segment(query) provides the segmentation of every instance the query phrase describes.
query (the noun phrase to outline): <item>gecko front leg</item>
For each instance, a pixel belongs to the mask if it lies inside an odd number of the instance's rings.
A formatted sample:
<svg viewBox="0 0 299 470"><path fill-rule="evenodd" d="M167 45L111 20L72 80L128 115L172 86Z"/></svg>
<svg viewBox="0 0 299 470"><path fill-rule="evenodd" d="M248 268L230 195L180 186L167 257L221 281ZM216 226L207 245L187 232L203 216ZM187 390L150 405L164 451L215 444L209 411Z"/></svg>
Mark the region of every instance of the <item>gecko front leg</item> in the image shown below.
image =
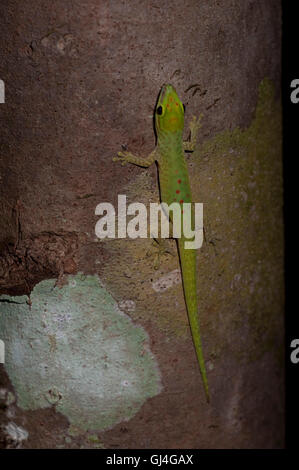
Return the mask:
<svg viewBox="0 0 299 470"><path fill-rule="evenodd" d="M183 147L184 151L194 151L196 145L197 137L198 132L201 126L201 122L200 122L203 115L201 114L198 119L194 115L192 118L189 125L190 133L190 140L188 141L183 141Z"/></svg>
<svg viewBox="0 0 299 470"><path fill-rule="evenodd" d="M157 147L145 158L138 156L135 155L130 152L125 151L121 152L118 152L118 156L113 158L113 161L120 161L123 166L127 163L131 163L138 166L146 168L153 164L156 160L157 162L159 157L159 152Z"/></svg>

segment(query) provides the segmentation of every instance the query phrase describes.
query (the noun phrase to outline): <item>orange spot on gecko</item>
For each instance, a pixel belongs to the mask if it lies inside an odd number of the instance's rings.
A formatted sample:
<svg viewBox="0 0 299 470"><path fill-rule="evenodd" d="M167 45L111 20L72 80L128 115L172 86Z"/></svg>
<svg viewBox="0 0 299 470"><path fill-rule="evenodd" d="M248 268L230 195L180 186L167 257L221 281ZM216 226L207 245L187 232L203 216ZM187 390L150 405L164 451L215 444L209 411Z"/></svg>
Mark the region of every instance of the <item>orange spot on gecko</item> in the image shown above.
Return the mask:
<svg viewBox="0 0 299 470"><path fill-rule="evenodd" d="M184 201L185 200L180 200L180 203L181 205Z"/></svg>
<svg viewBox="0 0 299 470"><path fill-rule="evenodd" d="M175 105L178 106L179 106L178 102L176 102Z"/></svg>
<svg viewBox="0 0 299 470"><path fill-rule="evenodd" d="M180 192L180 190L176 190L176 194L179 194Z"/></svg>
<svg viewBox="0 0 299 470"><path fill-rule="evenodd" d="M181 183L181 179L179 179L176 181L180 184Z"/></svg>

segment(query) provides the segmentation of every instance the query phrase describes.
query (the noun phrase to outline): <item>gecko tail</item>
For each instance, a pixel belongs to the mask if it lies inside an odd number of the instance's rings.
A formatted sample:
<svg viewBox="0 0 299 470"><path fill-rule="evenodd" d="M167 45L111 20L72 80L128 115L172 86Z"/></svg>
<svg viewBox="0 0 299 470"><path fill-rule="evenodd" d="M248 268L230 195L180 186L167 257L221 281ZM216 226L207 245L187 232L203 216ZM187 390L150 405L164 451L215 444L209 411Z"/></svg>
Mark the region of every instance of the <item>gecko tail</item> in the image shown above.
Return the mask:
<svg viewBox="0 0 299 470"><path fill-rule="evenodd" d="M206 397L208 404L210 401L210 397L207 377L205 363L203 354L198 315L197 285L196 266L196 250L184 248L184 239L178 239L178 248L181 266L184 292L190 327L193 341L201 374Z"/></svg>

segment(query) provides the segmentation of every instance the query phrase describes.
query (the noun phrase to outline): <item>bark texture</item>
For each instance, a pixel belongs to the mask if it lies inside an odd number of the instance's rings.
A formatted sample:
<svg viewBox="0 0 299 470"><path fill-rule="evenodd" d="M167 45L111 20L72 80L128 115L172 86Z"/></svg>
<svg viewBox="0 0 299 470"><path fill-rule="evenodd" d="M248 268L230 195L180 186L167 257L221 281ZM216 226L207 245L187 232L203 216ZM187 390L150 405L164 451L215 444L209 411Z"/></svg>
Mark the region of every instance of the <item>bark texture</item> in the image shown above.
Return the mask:
<svg viewBox="0 0 299 470"><path fill-rule="evenodd" d="M279 1L238 0L134 1L7 1L0 4L0 77L5 83L5 104L0 104L0 294L0 339L5 337L6 361L0 368L0 414L2 447L204 448L279 448L284 446L283 403L283 256L280 71L281 9ZM117 194L126 194L129 202L158 201L158 188L155 168L122 167L111 160L124 145L133 152L146 155L154 146L152 114L161 84L173 83L186 105L186 119L203 114L197 149L188 159L194 200L204 203L205 242L199 253L199 310L212 404L206 404L187 321L177 257L166 256L158 270L153 270L150 239L99 241L95 235L95 206L101 202L117 203ZM102 350L88 349L98 331L96 316L105 331ZM24 379L19 379L19 366L27 370ZM99 369L103 375L103 389L98 385ZM68 361L73 368L67 374L63 368ZM75 374L76 363L83 374ZM68 329L72 317L74 329Z"/></svg>

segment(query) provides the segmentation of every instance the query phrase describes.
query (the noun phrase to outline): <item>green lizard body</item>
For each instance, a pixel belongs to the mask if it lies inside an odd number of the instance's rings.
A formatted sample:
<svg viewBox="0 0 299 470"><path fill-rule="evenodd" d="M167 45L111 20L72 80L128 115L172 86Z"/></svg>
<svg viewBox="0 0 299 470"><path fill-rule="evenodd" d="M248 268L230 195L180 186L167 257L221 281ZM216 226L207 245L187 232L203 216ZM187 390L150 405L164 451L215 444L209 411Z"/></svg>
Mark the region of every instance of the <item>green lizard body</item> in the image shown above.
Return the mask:
<svg viewBox="0 0 299 470"><path fill-rule="evenodd" d="M155 110L155 124L157 135L157 144L153 152L146 158L141 158L128 152L119 152L115 160L132 163L146 168L156 161L158 165L161 201L169 205L175 202L179 203L181 208L181 221L182 219L182 203L192 203L191 191L187 167L184 156L184 150L193 151L196 141L196 132L200 123L194 117L190 124L191 134L191 140L183 143L184 115L184 108L174 88L170 85L164 85L161 90ZM209 392L201 341L198 312L196 261L196 249L184 249L186 239L183 235L177 239L185 299L193 340L202 377L206 396L209 402Z"/></svg>

